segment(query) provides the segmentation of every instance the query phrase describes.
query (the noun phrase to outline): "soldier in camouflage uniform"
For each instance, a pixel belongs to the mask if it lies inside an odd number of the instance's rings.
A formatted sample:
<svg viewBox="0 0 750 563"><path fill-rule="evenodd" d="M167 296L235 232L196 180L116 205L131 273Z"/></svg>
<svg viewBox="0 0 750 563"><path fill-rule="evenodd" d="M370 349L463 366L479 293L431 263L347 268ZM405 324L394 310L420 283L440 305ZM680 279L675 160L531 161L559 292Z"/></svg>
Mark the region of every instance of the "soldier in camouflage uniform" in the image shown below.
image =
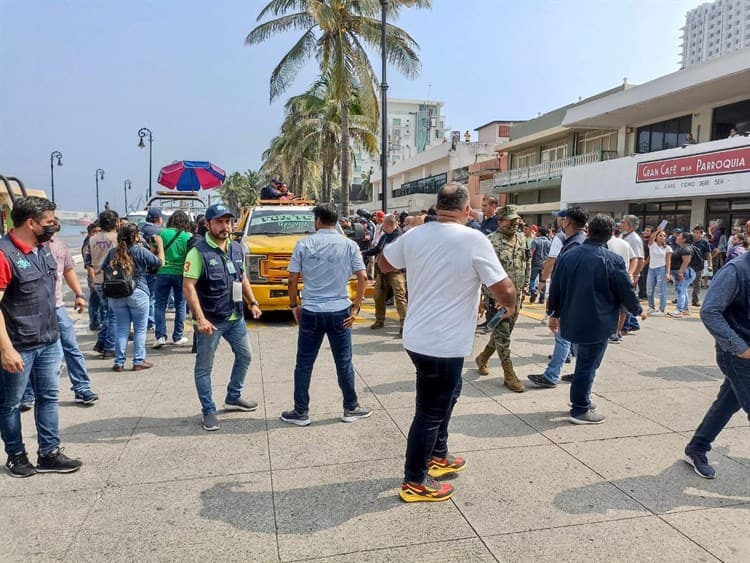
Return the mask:
<svg viewBox="0 0 750 563"><path fill-rule="evenodd" d="M499 226L497 231L488 236L503 267L513 282L517 293L516 310L514 315L505 319L494 328L489 341L485 348L476 359L480 375L489 375L488 362L497 349L504 374L504 385L514 392L522 393L525 389L514 371L510 355L510 337L518 316L523 295L528 294L531 268L531 256L524 234L518 230L520 219L515 205L507 205L496 210Z"/></svg>

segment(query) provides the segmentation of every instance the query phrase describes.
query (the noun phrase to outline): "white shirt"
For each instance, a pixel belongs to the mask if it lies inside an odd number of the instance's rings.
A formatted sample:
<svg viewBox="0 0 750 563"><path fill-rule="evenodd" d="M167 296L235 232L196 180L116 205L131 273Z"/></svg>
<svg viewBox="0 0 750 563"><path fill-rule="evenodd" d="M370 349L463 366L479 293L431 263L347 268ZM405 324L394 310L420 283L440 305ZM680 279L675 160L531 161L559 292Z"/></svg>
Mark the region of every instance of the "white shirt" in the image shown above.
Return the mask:
<svg viewBox="0 0 750 563"><path fill-rule="evenodd" d="M627 270L630 271L630 260L636 257L630 245L626 241L613 236L607 243L608 249L623 258Z"/></svg>
<svg viewBox="0 0 750 563"><path fill-rule="evenodd" d="M665 244L662 248L655 242L649 245L650 258L649 261L649 268L653 269L666 266L666 258L667 254L672 252L672 248Z"/></svg>
<svg viewBox="0 0 750 563"><path fill-rule="evenodd" d="M636 258L644 258L645 256L642 238L634 231L633 231L627 235L624 235L623 238L631 247L634 253Z"/></svg>
<svg viewBox="0 0 750 563"><path fill-rule="evenodd" d="M559 254L562 249L565 237L564 233L560 230L553 238L547 258L558 258Z"/></svg>
<svg viewBox="0 0 750 563"><path fill-rule="evenodd" d="M386 260L397 269L406 268L409 302L404 326L403 345L409 351L429 356L447 358L465 357L472 354L481 283L489 287L501 281L507 277L487 237L479 231L459 224L434 221L409 231L384 248L383 254Z"/></svg>

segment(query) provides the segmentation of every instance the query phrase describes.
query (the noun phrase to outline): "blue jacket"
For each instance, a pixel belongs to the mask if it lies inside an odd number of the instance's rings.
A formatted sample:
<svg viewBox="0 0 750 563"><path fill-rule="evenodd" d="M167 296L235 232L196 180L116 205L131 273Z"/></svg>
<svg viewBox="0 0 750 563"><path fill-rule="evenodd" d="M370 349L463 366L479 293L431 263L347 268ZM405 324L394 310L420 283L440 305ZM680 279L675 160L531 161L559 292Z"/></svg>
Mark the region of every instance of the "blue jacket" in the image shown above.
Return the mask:
<svg viewBox="0 0 750 563"><path fill-rule="evenodd" d="M606 244L585 240L582 245L576 247L561 255L556 264L549 292L548 307L552 316L560 318L560 336L573 343L597 343L606 341L611 334L615 333L620 310L623 306L634 315L641 315L642 309L634 290L623 259L616 254L608 250Z"/></svg>

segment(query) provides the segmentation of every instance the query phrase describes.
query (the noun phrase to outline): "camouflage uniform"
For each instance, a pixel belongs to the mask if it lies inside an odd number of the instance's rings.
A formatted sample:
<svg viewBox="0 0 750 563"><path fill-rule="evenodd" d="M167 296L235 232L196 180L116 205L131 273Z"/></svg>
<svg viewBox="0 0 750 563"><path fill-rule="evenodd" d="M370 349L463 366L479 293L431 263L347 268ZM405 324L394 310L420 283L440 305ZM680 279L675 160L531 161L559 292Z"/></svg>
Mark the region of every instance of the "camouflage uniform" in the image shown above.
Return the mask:
<svg viewBox="0 0 750 563"><path fill-rule="evenodd" d="M502 321L494 328L487 346L477 359L477 363L480 368L480 373L488 373L487 362L496 350L503 366L506 386L515 391L522 392L524 388L515 375L510 357L510 337L519 313L523 294L528 293L531 269L531 254L528 248L526 238L520 231L510 238L499 230L489 235L489 239L502 265L515 287L517 293L515 311L512 316ZM515 206L509 205L498 209L496 213L499 219L513 219L518 217Z"/></svg>

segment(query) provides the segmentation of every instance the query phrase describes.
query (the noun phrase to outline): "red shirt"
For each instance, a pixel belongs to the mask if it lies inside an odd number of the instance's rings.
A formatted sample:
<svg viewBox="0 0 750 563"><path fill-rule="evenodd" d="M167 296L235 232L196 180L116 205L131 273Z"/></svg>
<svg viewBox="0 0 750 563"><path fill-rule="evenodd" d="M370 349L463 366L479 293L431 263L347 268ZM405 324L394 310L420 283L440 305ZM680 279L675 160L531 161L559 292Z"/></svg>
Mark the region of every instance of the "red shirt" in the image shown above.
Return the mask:
<svg viewBox="0 0 750 563"><path fill-rule="evenodd" d="M4 253L0 250L0 291L5 291L9 285L12 279L12 268L7 258ZM14 236L12 229L8 235L16 247L24 254L29 254L34 251L34 247L28 245Z"/></svg>

